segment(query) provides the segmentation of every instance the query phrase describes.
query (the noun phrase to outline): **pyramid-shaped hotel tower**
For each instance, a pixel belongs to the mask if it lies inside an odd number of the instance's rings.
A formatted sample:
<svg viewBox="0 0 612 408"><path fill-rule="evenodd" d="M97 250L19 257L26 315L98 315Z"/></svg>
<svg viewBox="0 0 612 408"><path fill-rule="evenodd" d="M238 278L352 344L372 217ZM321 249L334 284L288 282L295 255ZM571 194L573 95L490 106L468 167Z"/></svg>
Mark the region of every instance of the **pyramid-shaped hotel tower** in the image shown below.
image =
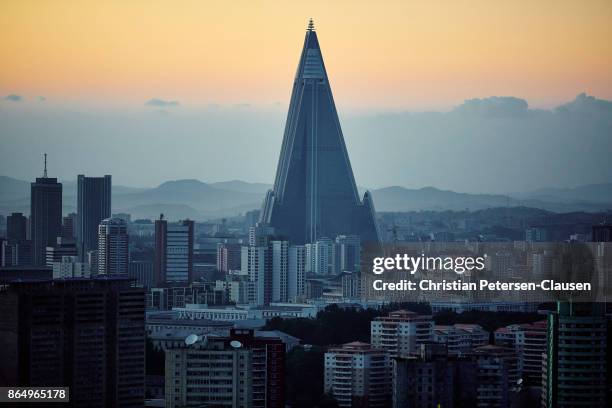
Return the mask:
<svg viewBox="0 0 612 408"><path fill-rule="evenodd" d="M343 136L332 93L314 26L311 19L307 30L303 49L294 82L278 166L273 190L269 191L263 204L260 221L274 227L276 233L289 239L293 245L313 242L323 237L334 239L337 235L360 235L362 243L379 243L379 238L372 199L369 192L360 200Z"/></svg>

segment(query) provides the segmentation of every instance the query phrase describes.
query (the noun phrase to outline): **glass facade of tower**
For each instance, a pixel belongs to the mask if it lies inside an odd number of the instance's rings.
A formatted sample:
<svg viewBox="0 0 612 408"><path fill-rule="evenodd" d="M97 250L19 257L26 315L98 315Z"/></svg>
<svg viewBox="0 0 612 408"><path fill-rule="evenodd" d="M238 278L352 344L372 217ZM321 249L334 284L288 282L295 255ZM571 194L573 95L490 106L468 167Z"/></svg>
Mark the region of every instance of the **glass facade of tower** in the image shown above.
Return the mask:
<svg viewBox="0 0 612 408"><path fill-rule="evenodd" d="M307 32L301 57L294 83L274 187L267 195L262 209L260 221L271 225L279 235L288 238L291 243L299 245L312 242L323 237L335 237L339 235L358 235L364 243L379 241L372 201L368 193L360 200L319 45L316 33L311 27Z"/></svg>

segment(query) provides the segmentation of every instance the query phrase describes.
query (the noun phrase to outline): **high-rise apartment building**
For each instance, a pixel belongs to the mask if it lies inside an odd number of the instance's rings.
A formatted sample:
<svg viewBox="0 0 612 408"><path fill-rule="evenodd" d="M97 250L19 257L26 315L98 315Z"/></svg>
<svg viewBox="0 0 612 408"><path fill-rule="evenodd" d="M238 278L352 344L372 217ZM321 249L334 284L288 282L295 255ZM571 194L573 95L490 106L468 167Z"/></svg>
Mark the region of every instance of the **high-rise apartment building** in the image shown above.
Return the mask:
<svg viewBox="0 0 612 408"><path fill-rule="evenodd" d="M271 279L271 260L269 254L268 246L243 246L241 252L242 259L241 264L242 274L248 276L249 281L253 284L252 291L249 295L249 303L256 305L261 305L270 304L272 297L271 288L272 284Z"/></svg>
<svg viewBox="0 0 612 408"><path fill-rule="evenodd" d="M285 408L285 356L286 346L279 337L267 337L255 335L254 331L249 329L234 329L230 331L230 338L241 343L246 348L252 350L253 359L252 363L253 381L253 388L252 407L257 408Z"/></svg>
<svg viewBox="0 0 612 408"><path fill-rule="evenodd" d="M399 310L390 313L388 316L378 317L371 321L371 342L373 347L385 349L392 357L405 356L416 351L418 346L422 344L433 342L433 323L432 316L428 315L420 315L416 313L405 310Z"/></svg>
<svg viewBox="0 0 612 408"><path fill-rule="evenodd" d="M558 302L556 312L548 315L547 341L543 372L542 406L547 408L584 406L595 408L610 407L610 385L608 343L608 321L605 315L605 303L590 303Z"/></svg>
<svg viewBox="0 0 612 408"><path fill-rule="evenodd" d="M154 266L155 284L160 286L167 285L184 285L193 281L194 226L194 222L190 220L184 220L177 223L169 223L161 214L160 219L155 221L155 261Z"/></svg>
<svg viewBox="0 0 612 408"><path fill-rule="evenodd" d="M346 299L357 298L361 298L361 273L355 272L353 273L343 273L341 277L342 293L342 297Z"/></svg>
<svg viewBox="0 0 612 408"><path fill-rule="evenodd" d="M319 275L329 275L335 273L335 262L336 258L334 241L328 238L324 237L315 242L306 244L305 246L308 259L307 267L307 271Z"/></svg>
<svg viewBox="0 0 612 408"><path fill-rule="evenodd" d="M470 358L461 359L448 355L445 344L430 343L420 345L415 353L405 357L398 357L393 359L393 408L405 408L470 407L474 406L476 401L475 362Z"/></svg>
<svg viewBox="0 0 612 408"><path fill-rule="evenodd" d="M57 182L56 178L47 178L46 159L45 154L45 167L43 177L37 178L35 182L31 183L31 189L30 206L31 210L30 217L30 236L33 246L33 255L32 260L34 265L45 265L46 261L46 247L52 245L56 242L56 238L61 235L62 213L62 184Z"/></svg>
<svg viewBox="0 0 612 408"><path fill-rule="evenodd" d="M348 272L356 272L360 271L360 266L361 260L360 253L361 249L360 244L360 237L357 235L338 235L335 240L335 252L337 260L335 262L336 264L335 273Z"/></svg>
<svg viewBox="0 0 612 408"><path fill-rule="evenodd" d="M131 287L128 279L106 278L91 279L43 280L25 282L14 282L0 290L0 336L2 343L0 350L0 386L70 387L70 402L64 405L71 407L142 407L144 403L145 373L145 315L143 290Z"/></svg>
<svg viewBox="0 0 612 408"><path fill-rule="evenodd" d="M70 213L62 219L62 225L61 236L63 239L76 241L77 225L77 213Z"/></svg>
<svg viewBox="0 0 612 408"><path fill-rule="evenodd" d="M0 266L19 266L32 265L33 261L33 248L32 241L27 239L28 234L27 231L28 224L27 219L22 213L16 213L16 212L6 217L6 240L0 240Z"/></svg>
<svg viewBox="0 0 612 408"><path fill-rule="evenodd" d="M515 397L520 387L520 368L518 355L515 351L507 348L493 345L487 345L476 348L474 352L476 359L477 400L476 407L481 408L489 407L502 408L510 408Z"/></svg>
<svg viewBox="0 0 612 408"><path fill-rule="evenodd" d="M111 218L111 196L112 182L110 174L102 177L87 177L83 175L78 175L77 180L77 231L76 235L80 260L84 260L87 252L98 248L98 227L104 219Z"/></svg>
<svg viewBox="0 0 612 408"><path fill-rule="evenodd" d="M241 245L237 243L229 243L226 242L222 243L217 243L217 270L225 272L240 270L241 254Z"/></svg>
<svg viewBox="0 0 612 408"><path fill-rule="evenodd" d="M305 292L305 280L307 256L305 246L293 247L289 241L279 239L274 236L274 230L263 225L259 224L251 232L250 242L258 245L243 246L241 250L241 274L248 277L252 290L248 303L260 305L266 305L272 302L282 302L295 301L302 298Z"/></svg>
<svg viewBox="0 0 612 408"><path fill-rule="evenodd" d="M232 329L229 336L203 336L193 335L185 337L185 341L167 342L165 351L166 359L166 407L206 406L246 408L283 408L285 403L284 392L284 378L285 346L281 339L276 337L262 337L255 335L252 330Z"/></svg>
<svg viewBox="0 0 612 408"><path fill-rule="evenodd" d="M500 328L495 331L494 336L495 344L501 346L508 347L516 351L519 356L522 372L522 376L525 385L535 387L540 387L542 379L542 357L546 352L546 339L547 321L543 320L527 324L516 324Z"/></svg>
<svg viewBox="0 0 612 408"><path fill-rule="evenodd" d="M342 272L356 272L360 270L360 237L355 235L350 236L344 235L340 235L333 239L323 237L314 242L305 244L307 256L307 271L319 275L336 275Z"/></svg>
<svg viewBox="0 0 612 408"><path fill-rule="evenodd" d="M339 347L329 349L325 354L324 369L324 391L332 394L341 408L361 408L388 407L391 402L391 362L389 352L380 349L374 348L369 344L360 342L352 342Z"/></svg>
<svg viewBox="0 0 612 408"><path fill-rule="evenodd" d="M271 300L273 302L287 302L288 300L289 257L289 241L275 240L270 242L268 250L270 252L271 262Z"/></svg>
<svg viewBox="0 0 612 408"><path fill-rule="evenodd" d="M254 291L255 284L243 276L234 276L227 276L225 280L217 280L215 283L216 290L222 290L226 292L228 297L228 300L237 304L245 304L249 303L250 296Z"/></svg>
<svg viewBox="0 0 612 408"><path fill-rule="evenodd" d="M100 224L98 230L98 252L97 254L98 274L111 275L128 275L129 251L129 238L126 224L124 220L115 218L109 218L103 220Z"/></svg>
<svg viewBox="0 0 612 408"><path fill-rule="evenodd" d="M291 302L297 302L305 300L306 290L305 284L306 274L307 254L305 246L290 246L288 252L288 265L287 288L287 299Z"/></svg>
<svg viewBox="0 0 612 408"><path fill-rule="evenodd" d="M153 287L154 283L153 267L153 263L149 261L140 261L130 260L128 268L128 276L133 279L135 279L138 284L146 288Z"/></svg>
<svg viewBox="0 0 612 408"><path fill-rule="evenodd" d="M191 406L210 406L240 408L250 408L252 403L252 354L250 350L241 347L233 348L228 341L206 337L204 341L200 340L192 344L177 339L176 346L165 348L166 370L165 387L165 408L179 408Z"/></svg>

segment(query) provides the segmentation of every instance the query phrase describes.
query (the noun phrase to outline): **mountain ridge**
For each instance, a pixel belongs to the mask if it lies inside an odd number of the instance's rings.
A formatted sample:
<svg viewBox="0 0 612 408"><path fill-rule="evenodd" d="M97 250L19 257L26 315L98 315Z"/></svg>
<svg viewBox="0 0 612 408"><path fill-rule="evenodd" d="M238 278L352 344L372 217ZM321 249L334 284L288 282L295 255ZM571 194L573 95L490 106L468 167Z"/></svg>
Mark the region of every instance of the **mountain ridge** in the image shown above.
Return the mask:
<svg viewBox="0 0 612 408"><path fill-rule="evenodd" d="M441 189L431 186L413 189L395 185L371 190L376 210L380 212L468 210L473 211L490 208L526 206L556 212L586 211L591 212L606 210L612 208L612 183L600 183L567 188L546 188L520 193L507 194L467 193ZM252 183L240 180L235 180L207 183L197 179L167 180L152 188L142 188L113 185L113 212L130 212L134 218L155 218L161 212L172 218L191 218L201 220L235 215L260 207L266 192L273 185L265 183ZM29 212L29 200L30 182L0 175L0 213L7 214L13 211ZM64 188L64 212L75 211L76 205L76 181L62 181Z"/></svg>

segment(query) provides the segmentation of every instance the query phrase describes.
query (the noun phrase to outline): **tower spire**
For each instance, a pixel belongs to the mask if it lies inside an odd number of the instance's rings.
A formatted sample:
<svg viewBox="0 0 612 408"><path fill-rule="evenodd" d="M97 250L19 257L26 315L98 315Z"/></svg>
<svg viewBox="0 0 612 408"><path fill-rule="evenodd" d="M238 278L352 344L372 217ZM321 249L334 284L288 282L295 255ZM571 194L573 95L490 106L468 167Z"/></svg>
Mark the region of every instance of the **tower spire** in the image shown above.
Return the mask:
<svg viewBox="0 0 612 408"><path fill-rule="evenodd" d="M308 27L308 31L313 31L315 30L314 26L314 22L312 18L309 19Z"/></svg>
<svg viewBox="0 0 612 408"><path fill-rule="evenodd" d="M47 153L44 153L44 169L43 178L47 178Z"/></svg>

